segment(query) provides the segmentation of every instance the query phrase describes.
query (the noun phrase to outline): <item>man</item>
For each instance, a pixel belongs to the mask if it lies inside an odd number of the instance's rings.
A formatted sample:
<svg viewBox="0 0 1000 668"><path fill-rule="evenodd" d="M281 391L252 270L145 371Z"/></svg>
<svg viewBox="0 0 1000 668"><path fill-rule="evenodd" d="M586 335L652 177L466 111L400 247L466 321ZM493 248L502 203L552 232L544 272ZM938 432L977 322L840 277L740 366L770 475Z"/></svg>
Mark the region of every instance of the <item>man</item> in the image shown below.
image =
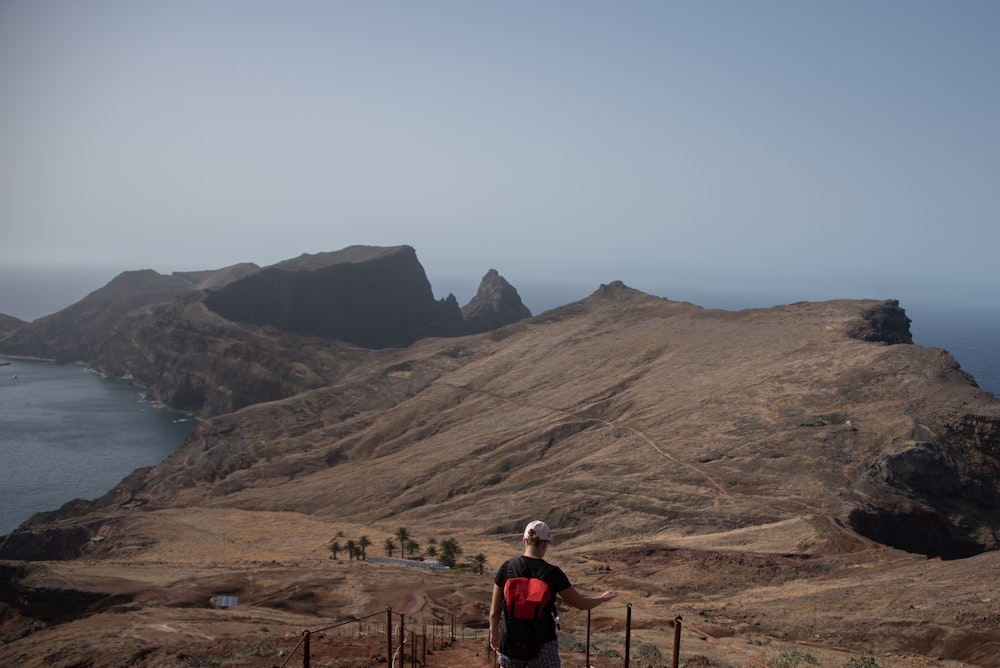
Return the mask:
<svg viewBox="0 0 1000 668"><path fill-rule="evenodd" d="M528 573L546 582L553 593L558 595L570 606L583 610L589 610L618 596L616 591L607 591L596 597L587 597L577 592L561 569L544 561L547 549L551 544L551 534L549 526L543 521L535 520L526 525L522 539L524 550L522 556L506 561L499 568L495 578L490 611L490 645L498 654L499 665L503 668L560 668L557 633L555 623L555 600L553 595L543 614L543 620L547 627L544 631L543 643L538 653L534 658L523 660L506 656L501 645L501 617L504 610L504 586L509 578L513 577L516 571Z"/></svg>

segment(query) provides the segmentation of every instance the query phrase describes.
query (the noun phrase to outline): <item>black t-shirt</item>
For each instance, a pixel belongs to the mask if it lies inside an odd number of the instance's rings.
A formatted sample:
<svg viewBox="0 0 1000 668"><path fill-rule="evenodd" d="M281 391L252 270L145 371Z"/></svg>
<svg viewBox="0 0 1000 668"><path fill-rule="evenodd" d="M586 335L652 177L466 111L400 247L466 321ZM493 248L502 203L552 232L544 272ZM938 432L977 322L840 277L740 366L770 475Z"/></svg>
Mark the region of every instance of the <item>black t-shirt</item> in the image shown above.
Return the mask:
<svg viewBox="0 0 1000 668"><path fill-rule="evenodd" d="M524 571L535 577L542 575L541 579L548 584L554 596L546 608L546 614L544 618L553 620L545 641L556 639L557 635L554 620L556 613L555 595L571 586L569 579L559 567L549 564L543 560L523 556L514 558L522 560L525 565ZM511 559L503 563L498 570L494 582L502 591L507 580L515 575L511 566ZM549 566L545 573L540 573L545 566Z"/></svg>

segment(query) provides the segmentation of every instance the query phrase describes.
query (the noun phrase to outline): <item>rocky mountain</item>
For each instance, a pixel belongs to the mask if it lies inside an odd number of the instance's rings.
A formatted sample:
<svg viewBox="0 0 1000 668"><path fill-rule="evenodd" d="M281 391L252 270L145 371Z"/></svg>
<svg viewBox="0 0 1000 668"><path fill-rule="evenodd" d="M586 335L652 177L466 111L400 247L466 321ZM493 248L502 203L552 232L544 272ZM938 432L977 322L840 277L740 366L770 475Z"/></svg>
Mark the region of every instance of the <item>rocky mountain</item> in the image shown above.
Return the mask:
<svg viewBox="0 0 1000 668"><path fill-rule="evenodd" d="M9 331L0 340L0 353L69 362L89 359L94 349L114 326L127 314L136 309L169 302L183 293L211 288L259 270L254 264L241 264L218 270L195 272L176 272L170 275L162 275L152 270L127 271L117 276L104 287L94 291L75 304L54 314L32 321Z"/></svg>
<svg viewBox="0 0 1000 668"><path fill-rule="evenodd" d="M0 352L69 361L84 360L96 370L113 376L130 377L148 389L150 398L175 408L208 416L234 411L252 404L284 398L325 385L348 370L359 352L352 349L403 346L428 336L457 336L473 331L486 331L531 315L511 286L492 269L482 284L507 286L491 295L481 286L472 320L466 320L453 295L437 301L413 248L406 246L390 247L353 246L333 253L307 254L262 269L249 263L219 270L161 275L152 271L126 272L72 307L14 330L0 341Z"/></svg>
<svg viewBox="0 0 1000 668"><path fill-rule="evenodd" d="M333 582L327 545L338 529L380 544L402 526L425 535L452 536L496 566L514 549L523 523L541 517L556 528L559 560L592 588L621 590L649 634L674 611L755 653L804 641L812 652L864 651L966 662L948 665L997 665L999 648L993 582L1000 531L1000 401L978 387L946 351L910 344L909 319L896 301L842 300L730 312L663 299L612 282L580 301L490 331L452 338L422 338L405 347L367 348L224 318L193 294L135 314L100 359L159 350L148 363L216 409L164 463L134 473L103 497L37 515L0 544L0 557L20 563L5 595L14 632L39 620L22 602L40 587L74 586L130 602L113 620L167 618L189 595L225 578L225 591L254 600L240 613L260 620L274 607L323 617L366 614L382 602L410 610L415 623L459 609L481 622L488 597L488 579L457 580L453 587L429 576L396 576L375 566L350 565L350 578ZM37 630L17 658L59 650L70 657L91 628L74 622L75 637ZM215 382L240 389L266 378L274 384L270 401L229 390L210 400ZM122 639L122 652L153 652L148 633L137 631L141 646ZM602 607L598 628L620 632L616 613ZM167 585L153 574L166 566L177 570ZM500 283L487 274L485 295Z"/></svg>
<svg viewBox="0 0 1000 668"><path fill-rule="evenodd" d="M4 314L0 314L0 336L19 328L28 323L18 318Z"/></svg>

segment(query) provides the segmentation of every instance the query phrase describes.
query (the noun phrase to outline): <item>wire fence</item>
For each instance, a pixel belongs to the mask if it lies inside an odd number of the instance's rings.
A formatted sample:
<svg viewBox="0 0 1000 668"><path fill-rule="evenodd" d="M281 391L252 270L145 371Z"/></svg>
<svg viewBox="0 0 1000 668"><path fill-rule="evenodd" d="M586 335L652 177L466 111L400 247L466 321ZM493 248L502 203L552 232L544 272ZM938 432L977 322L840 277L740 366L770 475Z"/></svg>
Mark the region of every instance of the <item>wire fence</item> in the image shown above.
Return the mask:
<svg viewBox="0 0 1000 668"><path fill-rule="evenodd" d="M289 652L280 668L300 665L304 668L312 668L313 653L312 638L318 634L333 635L343 638L377 638L387 647L383 664L396 668L431 668L428 657L438 650L443 649L458 641L483 640L482 665L497 666L497 657L488 644L488 630L458 625L453 615L449 623L438 623L407 629L404 615L387 609L361 618L338 622L324 627L303 631L297 645ZM561 646L560 654L582 654L583 667L594 668L595 662L603 666L619 666L629 668L633 666L666 665L660 656L648 656L649 645L642 645L647 654L636 657L632 657L632 604L627 604L623 644L613 649L606 646L598 650L593 643L591 611L587 611L585 629L560 629ZM682 633L685 629L682 617L677 615L669 623L673 630L670 666L679 668ZM768 668L768 665L745 653L742 658L746 665L761 668ZM709 635L691 626L691 632L701 640L713 639ZM583 641L575 640L579 633L583 634ZM301 663L291 663L297 658ZM369 665L379 665L378 660Z"/></svg>
<svg viewBox="0 0 1000 668"><path fill-rule="evenodd" d="M288 654L281 666L283 668L300 654L303 668L312 668L312 636L323 633L353 638L366 637L383 638L387 649L385 663L391 666L421 668L428 667L428 654L460 640L474 640L485 636L481 630L468 627L458 627L453 615L449 625L441 624L423 625L419 635L415 629L406 630L405 615L393 612L391 608L361 618L338 622L324 627L303 631L299 642ZM409 648L409 656L404 652Z"/></svg>

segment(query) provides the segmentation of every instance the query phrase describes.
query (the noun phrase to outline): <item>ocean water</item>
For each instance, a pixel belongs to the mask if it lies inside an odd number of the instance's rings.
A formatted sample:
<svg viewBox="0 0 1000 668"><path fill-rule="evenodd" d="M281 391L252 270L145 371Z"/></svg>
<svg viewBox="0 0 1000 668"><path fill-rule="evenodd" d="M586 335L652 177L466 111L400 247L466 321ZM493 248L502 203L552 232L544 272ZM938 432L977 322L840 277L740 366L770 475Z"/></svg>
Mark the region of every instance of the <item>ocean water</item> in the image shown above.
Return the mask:
<svg viewBox="0 0 1000 668"><path fill-rule="evenodd" d="M911 331L915 344L946 349L958 362L963 370L971 374L979 386L996 396L1000 396L1000 308L991 309L986 306L977 307L956 305L910 306L902 304L911 320Z"/></svg>
<svg viewBox="0 0 1000 668"><path fill-rule="evenodd" d="M143 399L141 389L124 381L101 377L80 366L0 358L0 362L12 362L0 367L0 534L8 533L36 512L54 510L72 499L92 499L103 495L135 469L156 464L178 448L196 423L190 416L163 410Z"/></svg>
<svg viewBox="0 0 1000 668"><path fill-rule="evenodd" d="M91 499L101 496L137 468L156 464L179 447L196 422L187 416L163 410L142 399L141 389L123 381L100 377L77 365L58 366L50 363L15 360L8 366L0 366L0 534L10 532L35 512L53 510L74 498ZM1000 313L968 308L908 306L907 310L915 343L947 349L983 389L1000 396Z"/></svg>

